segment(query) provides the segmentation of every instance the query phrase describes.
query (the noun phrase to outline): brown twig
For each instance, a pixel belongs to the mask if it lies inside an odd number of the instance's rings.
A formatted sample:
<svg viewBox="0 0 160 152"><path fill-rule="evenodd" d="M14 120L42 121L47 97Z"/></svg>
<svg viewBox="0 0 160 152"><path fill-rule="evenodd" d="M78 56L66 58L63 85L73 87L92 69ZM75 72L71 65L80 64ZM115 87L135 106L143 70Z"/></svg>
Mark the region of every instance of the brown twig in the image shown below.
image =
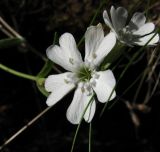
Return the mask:
<svg viewBox="0 0 160 152"><path fill-rule="evenodd" d="M1 16L0 18L0 27L3 32L8 36L11 38L15 38L14 37L21 39L25 39L17 32L5 21L4 20Z"/></svg>
<svg viewBox="0 0 160 152"><path fill-rule="evenodd" d="M46 113L54 106L50 106L52 107L48 107L45 109L35 117L28 123L19 130L14 134L7 140L5 141L3 145L0 146L0 152L3 148L4 150L4 147L11 143L14 139L24 132L25 130L33 124Z"/></svg>
<svg viewBox="0 0 160 152"><path fill-rule="evenodd" d="M26 39L23 37L10 26L1 16L0 18L0 30L5 33L8 37L13 38ZM48 60L47 59L47 58L33 47L26 41L23 41L25 42L21 44L21 47L25 48L23 49L28 49L33 53L39 57L44 61ZM62 73L57 67L53 66L53 68L56 72L61 73Z"/></svg>

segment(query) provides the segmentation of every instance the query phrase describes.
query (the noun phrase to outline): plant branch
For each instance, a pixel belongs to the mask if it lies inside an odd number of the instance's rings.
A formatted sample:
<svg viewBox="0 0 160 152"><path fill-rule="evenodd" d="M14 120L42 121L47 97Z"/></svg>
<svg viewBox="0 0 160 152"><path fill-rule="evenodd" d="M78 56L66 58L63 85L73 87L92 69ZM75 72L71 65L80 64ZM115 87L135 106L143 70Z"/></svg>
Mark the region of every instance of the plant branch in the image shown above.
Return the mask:
<svg viewBox="0 0 160 152"><path fill-rule="evenodd" d="M31 75L20 72L19 72L8 67L2 64L0 64L0 69L1 69L9 73L17 76L23 78L35 81L39 78L38 77Z"/></svg>
<svg viewBox="0 0 160 152"><path fill-rule="evenodd" d="M48 107L45 109L35 117L28 123L19 130L7 140L6 141L1 147L0 145L0 151L6 146L10 143L17 137L22 133L29 127L34 123L47 112L54 106L50 106L52 107Z"/></svg>
<svg viewBox="0 0 160 152"><path fill-rule="evenodd" d="M11 38L17 37L15 38L23 39L23 37L17 32L6 22L4 20L1 16L0 19L0 25L1 29L5 34Z"/></svg>

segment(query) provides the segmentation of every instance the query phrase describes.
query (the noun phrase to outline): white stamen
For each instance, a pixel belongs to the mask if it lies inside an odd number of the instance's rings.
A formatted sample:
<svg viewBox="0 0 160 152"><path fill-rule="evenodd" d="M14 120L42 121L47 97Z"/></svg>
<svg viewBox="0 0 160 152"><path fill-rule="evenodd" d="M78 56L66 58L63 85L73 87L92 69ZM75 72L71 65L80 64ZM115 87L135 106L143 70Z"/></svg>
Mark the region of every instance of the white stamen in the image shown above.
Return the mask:
<svg viewBox="0 0 160 152"><path fill-rule="evenodd" d="M92 78L95 79L99 79L100 75L96 73L98 72L94 71L93 70Z"/></svg>
<svg viewBox="0 0 160 152"><path fill-rule="evenodd" d="M74 59L73 58L69 58L69 62L73 65L74 63Z"/></svg>
<svg viewBox="0 0 160 152"><path fill-rule="evenodd" d="M93 77L90 81L91 86L95 87L96 85L96 81Z"/></svg>
<svg viewBox="0 0 160 152"><path fill-rule="evenodd" d="M82 83L81 81L78 85L79 88L82 88L84 85L83 81Z"/></svg>
<svg viewBox="0 0 160 152"><path fill-rule="evenodd" d="M75 74L71 73L69 74L68 74L64 80L66 84L67 83L68 85L68 83L72 83L77 84L78 80L78 79Z"/></svg>
<svg viewBox="0 0 160 152"><path fill-rule="evenodd" d="M70 82L66 79L64 79L65 83L68 84Z"/></svg>
<svg viewBox="0 0 160 152"><path fill-rule="evenodd" d="M81 88L82 93L86 92L85 91L84 87Z"/></svg>
<svg viewBox="0 0 160 152"><path fill-rule="evenodd" d="M90 83L88 82L84 84L84 87L88 96L90 96L92 93L92 87Z"/></svg>
<svg viewBox="0 0 160 152"><path fill-rule="evenodd" d="M97 56L94 52L92 55L92 56L94 60Z"/></svg>
<svg viewBox="0 0 160 152"><path fill-rule="evenodd" d="M131 27L127 26L125 27L118 32L119 33L120 41L129 43L130 42L133 40L133 33L130 28Z"/></svg>
<svg viewBox="0 0 160 152"><path fill-rule="evenodd" d="M90 68L91 71L93 71L96 67L94 63L93 62L93 61L86 60L85 62L85 66L89 68Z"/></svg>
<svg viewBox="0 0 160 152"><path fill-rule="evenodd" d="M83 94L85 92L84 83L83 82L80 82L78 85L78 86L81 90Z"/></svg>

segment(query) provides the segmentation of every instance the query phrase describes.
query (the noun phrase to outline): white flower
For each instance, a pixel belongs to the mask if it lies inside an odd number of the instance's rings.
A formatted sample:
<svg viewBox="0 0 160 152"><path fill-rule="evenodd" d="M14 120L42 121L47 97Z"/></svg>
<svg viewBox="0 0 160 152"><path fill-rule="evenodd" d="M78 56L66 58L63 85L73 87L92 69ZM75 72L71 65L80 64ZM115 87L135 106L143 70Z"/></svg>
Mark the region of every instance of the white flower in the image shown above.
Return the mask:
<svg viewBox="0 0 160 152"><path fill-rule="evenodd" d="M149 22L150 23L144 23L146 22L146 18L143 13L139 13L139 12L134 13L129 23L127 23L127 21L128 13L126 9L122 7L118 7L116 10L113 5L110 10L111 19L110 19L106 10L103 13L103 17L105 22L116 35L117 39L121 42L126 44L130 46L137 45L143 46L144 45L154 36L154 38L147 44L150 45L155 45L159 40L159 35L154 33L153 32L155 28L155 26L153 23Z"/></svg>
<svg viewBox="0 0 160 152"><path fill-rule="evenodd" d="M85 34L85 58L83 62L80 52L78 51L74 37L70 33L66 33L61 36L59 40L59 46L55 45L50 46L47 50L47 54L48 58L65 69L69 71L61 74L51 75L45 80L45 89L49 92L51 92L46 102L49 107L55 104L60 100L68 93L73 89L76 88L73 99L67 111L67 118L71 123L76 124L80 123L80 120L84 111L88 104L89 105L85 113L84 118L86 122L90 122L94 115L96 106L95 99L89 104L89 102L94 93L95 92L99 101L103 103L113 99L116 95L115 91L113 92L114 87L116 82L113 74L111 70L101 71L97 71L96 72L97 68L104 58L111 50L114 46L116 42L116 38L115 33L111 32L106 36L104 38L104 33L101 24L96 25L98 26L90 26L87 30Z"/></svg>

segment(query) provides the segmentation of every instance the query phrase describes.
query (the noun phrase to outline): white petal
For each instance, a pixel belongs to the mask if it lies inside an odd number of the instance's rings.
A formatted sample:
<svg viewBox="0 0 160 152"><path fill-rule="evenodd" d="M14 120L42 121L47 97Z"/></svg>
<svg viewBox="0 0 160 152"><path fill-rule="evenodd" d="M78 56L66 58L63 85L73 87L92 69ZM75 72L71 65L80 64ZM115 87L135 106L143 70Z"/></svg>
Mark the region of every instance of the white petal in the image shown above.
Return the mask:
<svg viewBox="0 0 160 152"><path fill-rule="evenodd" d="M135 12L137 13L134 13L132 17L130 22L129 23L130 28L133 30L138 30L138 28L139 28L145 24L146 20L146 18L143 13Z"/></svg>
<svg viewBox="0 0 160 152"><path fill-rule="evenodd" d="M62 49L68 54L69 58L73 58L75 61L76 62L80 63L82 62L82 58L80 53L78 49L77 50L77 46L74 38L72 34L68 33L66 33L62 35L59 40L59 43Z"/></svg>
<svg viewBox="0 0 160 152"><path fill-rule="evenodd" d="M63 51L59 46L55 45L52 45L48 47L46 51L47 57L55 63L61 66L66 69L71 70L71 67L69 63L69 65L64 62L69 62L67 61L63 61L65 60L65 58L63 52ZM63 59L64 57L64 60Z"/></svg>
<svg viewBox="0 0 160 152"><path fill-rule="evenodd" d="M112 22L116 32L117 32L125 27L126 21L127 21L128 13L126 9L122 7L117 7L119 8L115 9L114 6L112 6L110 11L111 15Z"/></svg>
<svg viewBox="0 0 160 152"><path fill-rule="evenodd" d="M118 7L116 10L117 17L118 27L120 29L122 29L125 25L127 20L128 14L127 10L126 9L122 7Z"/></svg>
<svg viewBox="0 0 160 152"><path fill-rule="evenodd" d="M117 19L116 8L115 10L114 6L111 6L110 12L111 16L111 21L112 19L113 26L116 32L118 30L117 27L118 21L117 23Z"/></svg>
<svg viewBox="0 0 160 152"><path fill-rule="evenodd" d="M73 36L69 33L66 33L62 35L59 40L60 46L54 45L50 46L47 50L47 54L48 58L57 64L61 66L65 69L71 71L75 71L80 64L82 63L82 59L80 53L77 48L76 43Z"/></svg>
<svg viewBox="0 0 160 152"><path fill-rule="evenodd" d="M99 78L94 80L97 82L95 83L97 84L93 85L93 88L96 94L99 101L103 103L111 100L114 98L115 98L116 94L115 91L114 91L113 90L115 86L116 82L115 78L111 70L105 70L107 71L103 71L97 72L97 75L99 75ZM113 92L114 93L111 92L113 91ZM112 95L110 94L112 93Z"/></svg>
<svg viewBox="0 0 160 152"><path fill-rule="evenodd" d="M96 107L96 103L94 99L89 105L85 113L84 117L85 121L89 123L90 121L91 123L91 119L92 120L95 113ZM86 102L84 103L86 103L85 107L86 107L88 103Z"/></svg>
<svg viewBox="0 0 160 152"><path fill-rule="evenodd" d="M69 72L66 72L66 73L54 75L50 75L47 79L46 77L45 84L45 88L48 92L52 92L47 99L46 103L47 103L48 106L51 106L55 104L60 100L76 86L72 83L66 83L66 81L65 80L68 74L73 74Z"/></svg>
<svg viewBox="0 0 160 152"><path fill-rule="evenodd" d="M144 46L152 38L152 40L147 45L155 45L156 43L158 43L159 40L159 34L157 34L155 35L155 33L153 33L143 37L145 37L139 38L139 42L135 42L137 44L141 46ZM154 38L152 38L154 36ZM155 35L155 36L154 35Z"/></svg>
<svg viewBox="0 0 160 152"><path fill-rule="evenodd" d="M82 116L83 116L86 106L90 100L92 96L93 95L88 95L84 92L83 91L81 87L78 87L75 92L73 99L67 111L67 114L66 115L68 120L73 124L79 124ZM92 107L91 114L89 118L86 116L89 114L86 114L85 118L86 120L89 119L89 122L91 120L93 116L95 111L94 108L95 107ZM94 105L95 104L91 105L94 106ZM89 105L88 109L90 107Z"/></svg>
<svg viewBox="0 0 160 152"><path fill-rule="evenodd" d="M98 48L95 52L95 55L93 59L94 59L93 62L93 64L98 66L103 60L108 53L112 50L116 43L116 36L114 32L110 32L109 34L105 36Z"/></svg>
<svg viewBox="0 0 160 152"><path fill-rule="evenodd" d="M104 37L104 32L102 28L102 26L103 25L99 24L96 26L92 26L88 27L86 32L85 35L85 61L90 57L88 56L92 56L92 54L99 46Z"/></svg>
<svg viewBox="0 0 160 152"><path fill-rule="evenodd" d="M104 10L103 14L103 18L105 22L105 24L109 26L112 31L115 32L115 30L114 29L111 21L106 10Z"/></svg>
<svg viewBox="0 0 160 152"><path fill-rule="evenodd" d="M133 34L141 36L148 34L152 32L153 32L154 28L155 30L155 25L152 23L147 23L145 24L138 29L137 31L133 32Z"/></svg>

